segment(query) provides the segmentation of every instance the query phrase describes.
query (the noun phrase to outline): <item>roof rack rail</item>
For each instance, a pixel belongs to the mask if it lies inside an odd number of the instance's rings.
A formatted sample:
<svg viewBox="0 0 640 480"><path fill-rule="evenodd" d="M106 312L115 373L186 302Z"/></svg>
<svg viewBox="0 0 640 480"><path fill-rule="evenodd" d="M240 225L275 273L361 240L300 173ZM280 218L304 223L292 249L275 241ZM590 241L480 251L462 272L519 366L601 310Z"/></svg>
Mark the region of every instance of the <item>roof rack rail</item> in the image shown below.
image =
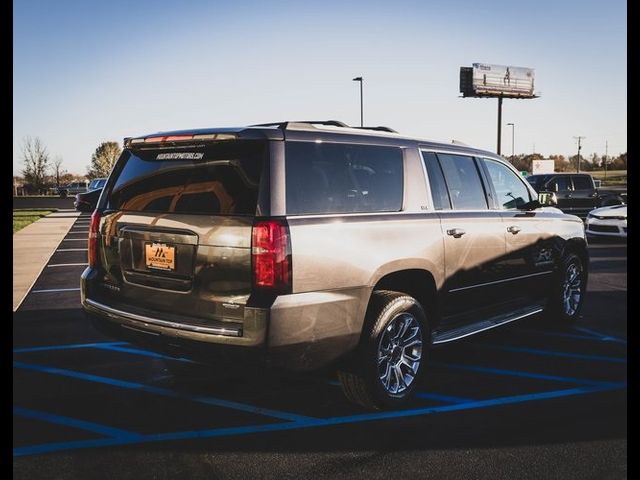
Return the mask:
<svg viewBox="0 0 640 480"><path fill-rule="evenodd" d="M352 127L342 122L335 120L321 120L319 121L307 120L305 121L291 121L267 123L251 125L253 127L276 127L285 130L291 126L296 125L320 125L347 128L352 128L366 130L382 131L392 133L398 133L397 131L389 127L384 126L366 127Z"/></svg>
<svg viewBox="0 0 640 480"><path fill-rule="evenodd" d="M353 128L369 130L381 131L393 133L398 133L397 131L389 127L383 126L370 127L366 127L362 126L364 127L351 127Z"/></svg>
<svg viewBox="0 0 640 480"><path fill-rule="evenodd" d="M275 126L282 129L287 129L289 124L302 124L319 125L323 125L341 127L349 127L348 125L342 122L335 120L327 120L323 121L293 121L277 122L260 124L250 125L256 127L262 127Z"/></svg>

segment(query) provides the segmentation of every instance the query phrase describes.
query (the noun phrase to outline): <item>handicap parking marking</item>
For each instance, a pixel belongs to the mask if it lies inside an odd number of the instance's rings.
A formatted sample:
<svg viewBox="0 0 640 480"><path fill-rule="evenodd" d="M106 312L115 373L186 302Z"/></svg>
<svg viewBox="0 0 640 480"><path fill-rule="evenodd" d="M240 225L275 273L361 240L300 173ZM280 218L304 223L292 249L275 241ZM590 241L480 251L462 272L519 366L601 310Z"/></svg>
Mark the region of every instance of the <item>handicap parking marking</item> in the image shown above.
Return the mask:
<svg viewBox="0 0 640 480"><path fill-rule="evenodd" d="M115 428L109 438L49 443L14 448L14 456L32 455L50 452L121 445L242 435L327 426L350 424L404 417L418 416L499 406L623 389L627 386L626 382L609 382L578 378L541 374L533 372L482 367L475 365L465 365L431 362L433 366L494 375L512 376L565 383L574 383L574 387L555 390L497 397L480 400L471 399L431 392L417 392L416 397L420 399L433 400L446 403L442 405L323 418L307 416L259 407L218 398L196 395L148 385L59 368L22 362L14 362L14 367L48 374L57 375L160 395L258 414L287 421L279 423L148 434L136 434ZM127 342L96 342L21 348L13 350L15 354L35 352L89 348L154 357L161 355L132 347ZM70 425L77 420L67 417L49 416L50 422ZM78 420L77 426L85 425L87 430L105 428L107 432L111 427ZM168 357L172 360L183 361L174 357ZM50 414L35 413L44 417ZM333 385L338 382L328 381Z"/></svg>
<svg viewBox="0 0 640 480"><path fill-rule="evenodd" d="M333 426L408 417L423 416L433 414L477 409L537 401L616 390L624 388L623 384L613 384L606 386L585 386L566 389L480 400L441 406L371 413L321 419L317 418L310 418L302 420L280 423L175 432L144 435L134 438L113 438L44 444L14 448L13 455L19 456L48 453L56 451L71 450L131 444L150 443L157 442L234 436L308 428Z"/></svg>
<svg viewBox="0 0 640 480"><path fill-rule="evenodd" d="M17 368L83 380L91 382L140 391L157 395L191 401L208 405L236 410L284 420L293 421L306 420L312 418L307 416L300 415L288 412L283 412L227 400L199 395L194 395L159 387L151 386L140 383L128 381L70 370L60 368L34 364L18 361L14 361L14 368Z"/></svg>

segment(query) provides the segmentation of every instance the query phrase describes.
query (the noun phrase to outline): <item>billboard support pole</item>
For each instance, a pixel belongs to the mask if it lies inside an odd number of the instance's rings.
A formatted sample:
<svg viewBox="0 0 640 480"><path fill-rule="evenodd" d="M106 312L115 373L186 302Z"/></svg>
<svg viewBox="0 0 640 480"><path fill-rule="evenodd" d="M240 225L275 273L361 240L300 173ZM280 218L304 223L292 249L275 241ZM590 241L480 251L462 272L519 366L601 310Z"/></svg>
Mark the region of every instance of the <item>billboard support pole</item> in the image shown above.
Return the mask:
<svg viewBox="0 0 640 480"><path fill-rule="evenodd" d="M497 129L497 154L501 156L501 136L502 114L502 105L503 97L499 95L498 100L498 117L497 124L498 122Z"/></svg>

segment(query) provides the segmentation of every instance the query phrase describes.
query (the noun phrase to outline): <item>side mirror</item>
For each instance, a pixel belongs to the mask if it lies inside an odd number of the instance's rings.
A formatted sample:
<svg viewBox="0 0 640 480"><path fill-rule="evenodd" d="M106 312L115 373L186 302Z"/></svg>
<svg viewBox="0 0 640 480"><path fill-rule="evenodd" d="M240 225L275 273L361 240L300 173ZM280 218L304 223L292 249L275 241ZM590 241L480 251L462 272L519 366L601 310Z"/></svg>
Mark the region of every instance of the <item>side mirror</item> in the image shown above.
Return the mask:
<svg viewBox="0 0 640 480"><path fill-rule="evenodd" d="M544 191L546 192L539 192L538 195L538 203L542 206L557 206L557 202L558 203L556 194L553 192L548 192Z"/></svg>

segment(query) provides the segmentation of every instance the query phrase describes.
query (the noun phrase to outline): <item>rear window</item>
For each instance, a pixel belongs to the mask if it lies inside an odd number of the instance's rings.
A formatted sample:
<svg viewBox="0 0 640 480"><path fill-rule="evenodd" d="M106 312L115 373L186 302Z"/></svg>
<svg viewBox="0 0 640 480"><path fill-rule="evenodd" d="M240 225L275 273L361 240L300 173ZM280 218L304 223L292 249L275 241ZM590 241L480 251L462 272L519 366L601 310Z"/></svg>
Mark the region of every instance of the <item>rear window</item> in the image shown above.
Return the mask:
<svg viewBox="0 0 640 480"><path fill-rule="evenodd" d="M402 208L403 188L403 162L402 149L395 147L325 143L288 142L286 146L286 192L287 214L300 214L357 213L398 211Z"/></svg>
<svg viewBox="0 0 640 480"><path fill-rule="evenodd" d="M116 176L105 208L117 210L141 212L221 215L255 215L260 181L266 150L266 142L250 141L235 141L205 146L188 146L172 149L125 150L114 172Z"/></svg>

